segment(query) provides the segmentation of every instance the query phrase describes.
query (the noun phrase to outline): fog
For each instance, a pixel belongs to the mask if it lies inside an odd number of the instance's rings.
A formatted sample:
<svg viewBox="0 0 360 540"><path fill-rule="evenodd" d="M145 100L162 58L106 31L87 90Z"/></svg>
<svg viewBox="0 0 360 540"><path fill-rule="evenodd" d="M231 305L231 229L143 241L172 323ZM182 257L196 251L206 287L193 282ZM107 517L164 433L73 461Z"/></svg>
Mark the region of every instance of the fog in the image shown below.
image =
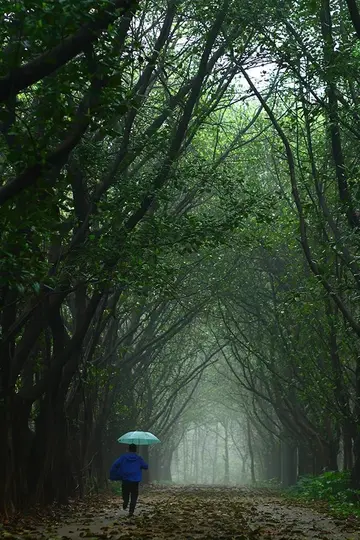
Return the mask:
<svg viewBox="0 0 360 540"><path fill-rule="evenodd" d="M178 447L174 452L171 467L172 480L177 483L184 484L224 484L229 485L250 483L251 479L248 468L249 454L246 448L246 442L241 436L237 439L238 433L233 430L229 438L229 427L218 422L210 425L191 425L185 433Z"/></svg>

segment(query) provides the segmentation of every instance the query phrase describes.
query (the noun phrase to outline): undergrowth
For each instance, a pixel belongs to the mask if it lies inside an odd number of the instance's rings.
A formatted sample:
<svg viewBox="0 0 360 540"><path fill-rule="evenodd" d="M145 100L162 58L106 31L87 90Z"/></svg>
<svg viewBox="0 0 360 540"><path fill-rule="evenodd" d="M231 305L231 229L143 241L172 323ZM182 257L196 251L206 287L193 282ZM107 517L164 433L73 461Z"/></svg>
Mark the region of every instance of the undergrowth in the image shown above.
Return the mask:
<svg viewBox="0 0 360 540"><path fill-rule="evenodd" d="M122 485L120 481L113 481L109 483L109 488L111 493L117 496L122 496Z"/></svg>
<svg viewBox="0 0 360 540"><path fill-rule="evenodd" d="M296 485L287 489L286 494L290 497L307 501L322 501L328 505L328 509L335 515L344 517L353 516L360 518L360 490L355 490L350 487L350 472L346 471L340 472L331 471L323 473L319 476L305 476L300 478Z"/></svg>

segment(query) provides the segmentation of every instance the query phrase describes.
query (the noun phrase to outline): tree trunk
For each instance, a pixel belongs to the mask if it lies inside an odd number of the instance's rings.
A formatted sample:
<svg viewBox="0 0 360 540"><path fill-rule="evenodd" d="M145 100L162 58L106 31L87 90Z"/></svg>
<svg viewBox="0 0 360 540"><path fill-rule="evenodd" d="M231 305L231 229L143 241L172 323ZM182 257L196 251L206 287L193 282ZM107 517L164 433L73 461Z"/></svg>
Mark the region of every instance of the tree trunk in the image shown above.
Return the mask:
<svg viewBox="0 0 360 540"><path fill-rule="evenodd" d="M150 462L149 464L149 468L151 471L151 481L155 481L159 482L162 481L162 470L161 472L162 464L162 455L157 448L154 448L151 452L149 458Z"/></svg>
<svg viewBox="0 0 360 540"><path fill-rule="evenodd" d="M150 467L149 465L149 469L143 471L143 483L145 484L149 484L151 480L152 476L152 470L151 472ZM140 451L141 455L145 461L145 462L149 464L149 447L147 446L142 446Z"/></svg>
<svg viewBox="0 0 360 540"><path fill-rule="evenodd" d="M355 399L354 413L356 420L355 427L356 425L356 430L354 436L353 444L354 460L353 467L351 473L351 487L354 489L360 489L360 358L358 357L356 362L355 385L356 392Z"/></svg>
<svg viewBox="0 0 360 540"><path fill-rule="evenodd" d="M178 446L177 446L174 451L174 455L173 462L172 462L174 466L176 478L176 482L179 482L180 480L179 460L179 453Z"/></svg>
<svg viewBox="0 0 360 540"><path fill-rule="evenodd" d="M343 470L351 470L353 466L353 446L352 433L353 429L349 427L345 422L342 429L343 447Z"/></svg>
<svg viewBox="0 0 360 540"><path fill-rule="evenodd" d="M250 421L251 420L247 419L247 440L250 459L251 484L256 485L255 466L254 453L253 448L252 437Z"/></svg>
<svg viewBox="0 0 360 540"><path fill-rule="evenodd" d="M173 449L168 449L170 450L165 451L162 462L161 467L161 480L164 482L172 482L171 465L173 453Z"/></svg>
<svg viewBox="0 0 360 540"><path fill-rule="evenodd" d="M195 436L196 432L194 429L191 434L191 452L190 467L190 471L191 483L194 483L195 469L195 445L196 447Z"/></svg>
<svg viewBox="0 0 360 540"><path fill-rule="evenodd" d="M203 434L203 439L201 455L201 483L207 483L207 472L205 469L205 452L207 437L207 432L206 430Z"/></svg>
<svg viewBox="0 0 360 540"><path fill-rule="evenodd" d="M200 427L196 426L195 431L194 452L195 453L194 460L194 483L197 484L199 483L199 449L200 441L199 428Z"/></svg>
<svg viewBox="0 0 360 540"><path fill-rule="evenodd" d="M311 451L306 444L300 444L298 447L298 473L299 477L313 474L313 456Z"/></svg>
<svg viewBox="0 0 360 540"><path fill-rule="evenodd" d="M228 426L227 422L225 422L224 427L224 433L225 437L224 442L224 484L229 486L230 482L230 472L229 455L229 451L228 430Z"/></svg>
<svg viewBox="0 0 360 540"><path fill-rule="evenodd" d="M328 453L328 464L327 469L333 471L338 471L338 461L339 447L339 443L336 439L335 441L331 441L329 442Z"/></svg>
<svg viewBox="0 0 360 540"><path fill-rule="evenodd" d="M41 404L39 416L36 423L36 433L30 458L32 466L29 467L29 478L36 501L40 501L44 503L51 503L55 500L62 503L66 502L68 496L74 493L75 487L73 479L71 462L68 453L68 437L67 422L64 409L64 403L60 400L55 392L46 397Z"/></svg>
<svg viewBox="0 0 360 540"><path fill-rule="evenodd" d="M297 449L293 443L286 441L282 441L281 446L282 463L281 464L281 482L283 487L288 487L295 484L297 480Z"/></svg>
<svg viewBox="0 0 360 540"><path fill-rule="evenodd" d="M280 481L281 475L281 454L280 443L276 440L272 440L269 450L267 454L266 471L266 480L276 479Z"/></svg>
<svg viewBox="0 0 360 540"><path fill-rule="evenodd" d="M213 486L216 482L217 474L217 469L218 449L219 439L218 428L218 424L216 424L215 446L215 448L213 462L212 478L212 482Z"/></svg>

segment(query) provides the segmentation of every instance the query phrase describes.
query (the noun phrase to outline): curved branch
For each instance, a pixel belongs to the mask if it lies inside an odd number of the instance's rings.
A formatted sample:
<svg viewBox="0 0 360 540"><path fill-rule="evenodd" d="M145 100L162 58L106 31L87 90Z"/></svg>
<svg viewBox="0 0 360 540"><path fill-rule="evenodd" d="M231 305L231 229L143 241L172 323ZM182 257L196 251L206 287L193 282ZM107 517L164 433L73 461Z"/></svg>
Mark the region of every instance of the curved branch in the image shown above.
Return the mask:
<svg viewBox="0 0 360 540"><path fill-rule="evenodd" d="M304 214L303 206L298 187L295 170L295 162L292 150L290 144L286 135L276 118L274 114L243 68L240 69L250 87L262 105L279 136L285 148L288 164L292 193L296 206L299 220L301 243L307 262L312 272L317 278L332 299L338 307L345 319L357 335L360 336L360 324L353 316L341 297L335 291L324 275L316 261L313 259L307 233L307 225Z"/></svg>
<svg viewBox="0 0 360 540"><path fill-rule="evenodd" d="M116 0L107 2L97 19L83 26L74 34L63 40L60 44L19 68L0 78L0 102L5 102L12 96L16 95L22 90L41 80L54 72L84 51L94 42L98 39L99 32L107 28L109 24L124 14L124 12L131 9L135 11L137 7L135 0Z"/></svg>
<svg viewBox="0 0 360 540"><path fill-rule="evenodd" d="M353 25L356 32L357 37L360 39L360 16L359 11L356 0L346 0L346 2Z"/></svg>
<svg viewBox="0 0 360 540"><path fill-rule="evenodd" d="M93 54L90 54L90 65L91 85L81 101L71 126L64 140L50 153L44 158L38 155L36 163L28 167L18 176L4 185L0 190L0 206L29 187L35 184L42 175L55 167L61 168L67 161L70 153L79 143L86 131L91 121L92 114L98 105L100 101L102 90L109 82L110 78L100 75ZM125 40L131 21L131 17L124 17L122 25L122 39Z"/></svg>
<svg viewBox="0 0 360 540"><path fill-rule="evenodd" d="M28 167L14 179L6 183L0 190L0 206L4 204L27 188L32 186L43 174L49 171L54 167L61 167L65 164L70 153L77 145L86 131L90 123L91 117L91 112L99 101L101 90L105 83L103 79L97 78L92 80L92 85L80 104L74 119L66 137L45 159L39 158L36 163Z"/></svg>

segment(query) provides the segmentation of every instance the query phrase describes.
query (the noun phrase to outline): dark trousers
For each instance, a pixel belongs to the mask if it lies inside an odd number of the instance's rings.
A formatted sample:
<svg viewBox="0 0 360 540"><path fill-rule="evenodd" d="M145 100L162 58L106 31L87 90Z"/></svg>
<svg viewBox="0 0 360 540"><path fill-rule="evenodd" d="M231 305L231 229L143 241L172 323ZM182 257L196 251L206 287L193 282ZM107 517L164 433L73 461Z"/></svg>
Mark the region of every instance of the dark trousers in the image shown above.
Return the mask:
<svg viewBox="0 0 360 540"><path fill-rule="evenodd" d="M135 509L136 503L138 498L139 486L139 482L123 481L122 484L122 495L124 503L124 506L127 507L130 497L130 507L129 509L130 513L133 513Z"/></svg>

